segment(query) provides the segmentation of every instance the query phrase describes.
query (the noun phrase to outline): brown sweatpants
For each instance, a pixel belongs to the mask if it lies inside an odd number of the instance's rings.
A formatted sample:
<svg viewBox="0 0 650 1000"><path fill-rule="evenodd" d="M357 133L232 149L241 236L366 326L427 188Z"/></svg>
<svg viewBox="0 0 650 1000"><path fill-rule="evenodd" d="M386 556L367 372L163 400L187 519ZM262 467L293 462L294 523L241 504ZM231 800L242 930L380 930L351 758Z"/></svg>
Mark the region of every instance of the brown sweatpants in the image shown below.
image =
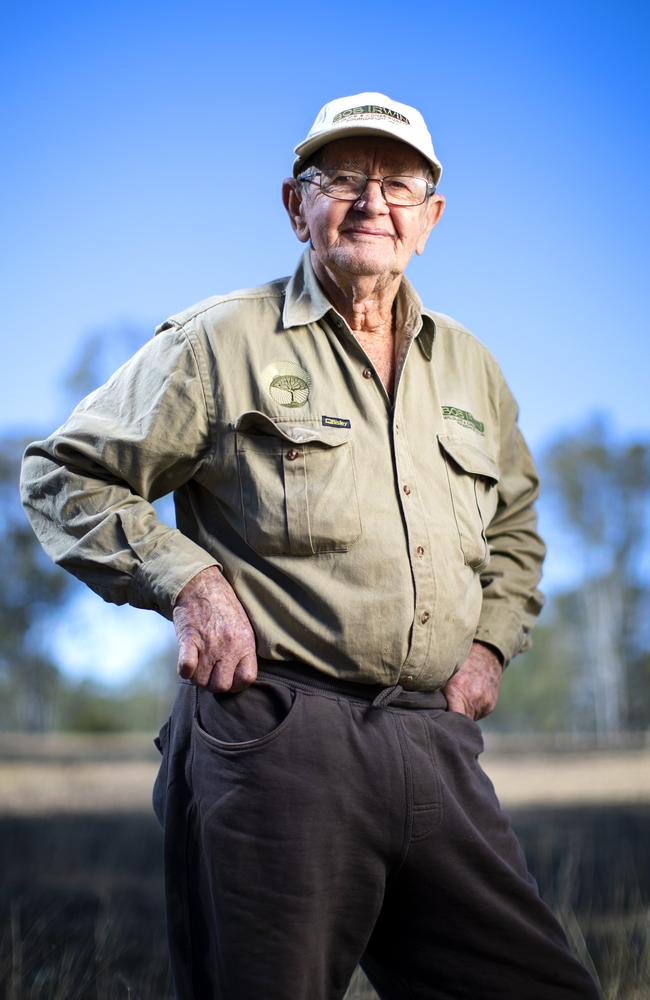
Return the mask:
<svg viewBox="0 0 650 1000"><path fill-rule="evenodd" d="M168 934L178 1000L335 1000L343 997L357 963L361 963L382 1000L588 1000L600 996L591 978L571 954L560 926L539 896L514 833L477 758L482 749L481 727L464 716L447 710L442 693L417 693L316 680L307 670L289 666L261 673L259 682L241 694L216 696L181 682L172 715L159 736L163 759L154 791L154 808L164 828Z"/></svg>

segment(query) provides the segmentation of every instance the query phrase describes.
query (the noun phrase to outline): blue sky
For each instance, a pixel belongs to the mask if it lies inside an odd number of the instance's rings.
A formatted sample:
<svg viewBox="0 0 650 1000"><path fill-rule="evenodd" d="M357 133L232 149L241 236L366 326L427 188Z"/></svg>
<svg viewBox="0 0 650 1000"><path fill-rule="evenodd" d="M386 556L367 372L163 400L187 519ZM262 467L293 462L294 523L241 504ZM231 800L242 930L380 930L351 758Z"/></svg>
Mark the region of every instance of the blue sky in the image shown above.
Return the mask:
<svg viewBox="0 0 650 1000"><path fill-rule="evenodd" d="M556 434L580 425L596 410L609 414L619 436L650 435L648 316L648 30L650 7L647 3L569 0L541 3L458 0L455 4L308 4L124 3L5 3L0 16L2 107L0 291L5 325L0 390L0 429L49 429L64 416L68 402L59 384L88 333L129 324L147 332L166 315L210 294L267 280L292 271L299 249L279 202L280 179L290 172L293 145L303 137L322 103L335 96L376 89L423 110L445 169L441 189L448 199L447 213L410 275L427 305L456 316L495 352L521 405L521 424L535 451Z"/></svg>

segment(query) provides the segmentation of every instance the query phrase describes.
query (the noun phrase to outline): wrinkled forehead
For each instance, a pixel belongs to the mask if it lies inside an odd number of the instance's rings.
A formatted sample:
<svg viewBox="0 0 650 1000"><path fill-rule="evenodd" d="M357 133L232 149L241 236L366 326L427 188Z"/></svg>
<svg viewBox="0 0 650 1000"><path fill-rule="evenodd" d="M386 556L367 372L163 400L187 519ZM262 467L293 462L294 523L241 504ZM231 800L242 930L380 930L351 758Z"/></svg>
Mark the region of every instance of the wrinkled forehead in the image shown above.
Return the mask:
<svg viewBox="0 0 650 1000"><path fill-rule="evenodd" d="M322 166L333 166L359 170L365 173L378 171L382 173L413 173L425 176L429 173L427 162L414 148L405 143L392 139L373 135L346 138L335 140L321 147L317 155L317 161Z"/></svg>

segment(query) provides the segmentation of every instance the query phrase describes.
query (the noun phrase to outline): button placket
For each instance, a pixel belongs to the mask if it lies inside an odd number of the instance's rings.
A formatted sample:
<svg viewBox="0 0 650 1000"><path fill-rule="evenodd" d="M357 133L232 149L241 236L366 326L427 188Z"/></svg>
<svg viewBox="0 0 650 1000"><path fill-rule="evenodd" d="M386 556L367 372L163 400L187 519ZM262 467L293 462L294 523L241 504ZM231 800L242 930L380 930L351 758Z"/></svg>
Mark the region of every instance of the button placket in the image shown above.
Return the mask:
<svg viewBox="0 0 650 1000"><path fill-rule="evenodd" d="M289 539L289 548L291 552L300 553L304 551L305 539L310 539L309 506L307 491L307 480L304 449L290 448L284 454L284 468L285 500L287 515L287 527Z"/></svg>
<svg viewBox="0 0 650 1000"><path fill-rule="evenodd" d="M425 558L429 545L423 544L426 531L424 513L422 506L423 500L416 487L414 470L408 447L408 433L397 433L397 428L404 429L404 415L396 413L393 428L393 442L403 515L405 520L414 588L414 621L408 654L402 666L404 681L412 684L426 662L433 632L429 624L432 619L431 602L434 598L435 582L430 558Z"/></svg>

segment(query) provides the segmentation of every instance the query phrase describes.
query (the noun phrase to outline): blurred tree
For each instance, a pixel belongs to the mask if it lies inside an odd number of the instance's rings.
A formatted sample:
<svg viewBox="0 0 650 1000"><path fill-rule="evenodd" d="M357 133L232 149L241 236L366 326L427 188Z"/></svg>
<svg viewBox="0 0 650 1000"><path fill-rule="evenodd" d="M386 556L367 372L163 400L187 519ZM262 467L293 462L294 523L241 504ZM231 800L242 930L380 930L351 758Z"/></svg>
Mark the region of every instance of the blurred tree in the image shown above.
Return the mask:
<svg viewBox="0 0 650 1000"><path fill-rule="evenodd" d="M530 651L516 658L508 668L495 712L485 722L485 729L517 733L563 733L572 729L572 702L576 673L572 663L572 652L565 633L554 613L554 604L551 599L542 623L535 629L533 645Z"/></svg>
<svg viewBox="0 0 650 1000"><path fill-rule="evenodd" d="M52 564L39 545L21 509L18 490L21 455L27 442L43 435L38 433L0 438L0 525L3 541L0 559L0 728L36 730L66 726L76 729L106 730L156 726L168 700L168 679L175 676L168 663L159 680L153 671L146 671L146 681L137 692L134 686L111 692L92 682L76 683L61 675L49 646L48 633L53 616L65 613L66 603L72 609L74 596L84 587L77 580ZM123 325L97 330L84 341L65 378L64 387L71 405L100 384L142 344L150 332L132 325ZM166 515L171 511L162 501L161 506Z"/></svg>
<svg viewBox="0 0 650 1000"><path fill-rule="evenodd" d="M99 328L88 334L73 357L63 381L63 387L69 401L74 405L83 397L103 383L143 345L153 332L134 324L122 323L112 326Z"/></svg>
<svg viewBox="0 0 650 1000"><path fill-rule="evenodd" d="M138 670L137 678L119 686L106 687L88 678L80 682L62 675L50 650L48 637L54 616L74 612L75 598L83 588L83 584L52 563L42 550L22 511L18 490L20 461L25 446L35 436L0 438L0 523L3 544L0 548L0 728L7 730L29 730L64 729L101 732L132 730L156 730L168 712L175 689L175 647L171 635L169 648L155 655Z"/></svg>
<svg viewBox="0 0 650 1000"><path fill-rule="evenodd" d="M75 684L68 682L63 697L60 701L58 727L66 731L91 732L156 731L170 712L177 685L177 676L174 668L176 657L175 643L171 641L169 647L154 657L138 671L137 676L120 685L107 686L87 678Z"/></svg>
<svg viewBox="0 0 650 1000"><path fill-rule="evenodd" d="M45 645L38 641L39 626L53 609L61 607L69 595L72 582L64 572L52 564L42 551L25 518L19 501L18 484L20 461L26 440L21 437L0 438L0 520L3 542L0 551L0 722L4 728L45 729L52 724L60 683L59 672Z"/></svg>
<svg viewBox="0 0 650 1000"><path fill-rule="evenodd" d="M585 428L552 443L546 450L544 462L546 498L553 506L579 581L578 586L557 600L558 625L571 637L575 657L581 668L580 686L576 691L576 710L584 717L591 712L596 733L605 743L625 728L641 728L650 720L650 691L647 684L647 667L650 642L648 615L650 588L647 577L648 544L650 529L650 445L646 442L616 442L603 417L593 419Z"/></svg>

